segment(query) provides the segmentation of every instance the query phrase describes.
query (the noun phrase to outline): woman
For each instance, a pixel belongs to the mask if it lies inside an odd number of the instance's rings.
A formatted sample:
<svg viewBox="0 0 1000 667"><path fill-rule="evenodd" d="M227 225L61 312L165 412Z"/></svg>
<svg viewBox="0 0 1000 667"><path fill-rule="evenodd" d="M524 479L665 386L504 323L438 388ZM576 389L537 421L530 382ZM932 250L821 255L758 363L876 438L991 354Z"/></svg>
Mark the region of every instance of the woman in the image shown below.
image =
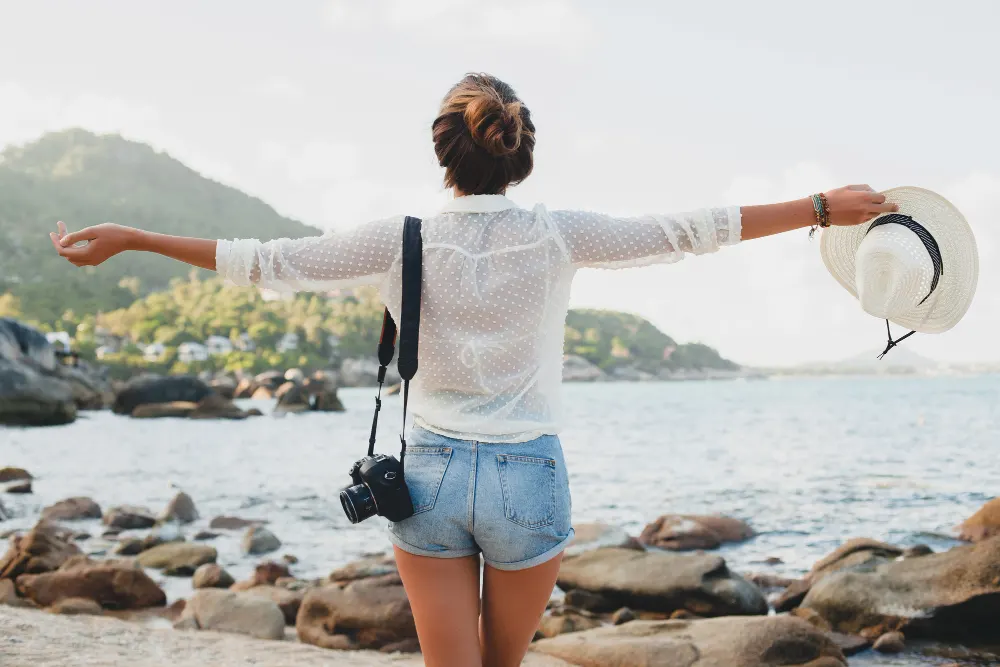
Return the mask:
<svg viewBox="0 0 1000 667"><path fill-rule="evenodd" d="M424 274L419 358L420 368L412 384L413 426L405 473L417 513L389 528L401 577L410 600L426 665L508 667L521 663L553 589L563 551L572 538L568 482L558 434L563 330L572 278L579 267L620 268L680 260L685 253L704 254L722 246L817 224L854 225L895 208L867 186L850 186L802 200L770 205L703 210L684 214L623 218L584 212L518 208L504 193L532 173L535 129L529 112L510 86L487 74L471 74L446 95L432 130L436 154L454 198L441 212L423 221ZM96 265L125 249L153 252L217 272L237 284L289 290L319 290L374 283L398 322L403 216L368 223L350 231L303 239L215 241L165 236L107 223L68 234L62 222L52 240L59 253L77 266ZM480 553L485 562L480 595Z"/></svg>

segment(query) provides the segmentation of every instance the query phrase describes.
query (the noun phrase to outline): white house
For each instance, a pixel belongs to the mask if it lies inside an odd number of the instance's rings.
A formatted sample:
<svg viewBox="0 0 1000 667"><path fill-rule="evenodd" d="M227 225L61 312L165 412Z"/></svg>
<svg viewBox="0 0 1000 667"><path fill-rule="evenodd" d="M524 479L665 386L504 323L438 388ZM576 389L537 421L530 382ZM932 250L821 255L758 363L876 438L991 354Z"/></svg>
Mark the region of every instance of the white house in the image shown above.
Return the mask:
<svg viewBox="0 0 1000 667"><path fill-rule="evenodd" d="M242 332L235 343L236 348L245 352L253 352L256 348L255 343L247 332Z"/></svg>
<svg viewBox="0 0 1000 667"><path fill-rule="evenodd" d="M48 342L54 347L57 352L69 353L71 350L71 340L69 334L63 330L58 332L50 332L45 334Z"/></svg>
<svg viewBox="0 0 1000 667"><path fill-rule="evenodd" d="M154 343L143 348L143 356L146 361L156 362L162 359L166 352L166 347L161 343Z"/></svg>
<svg viewBox="0 0 1000 667"><path fill-rule="evenodd" d="M285 333L276 346L276 350L281 353L296 350L299 344L299 338L297 334L293 333Z"/></svg>
<svg viewBox="0 0 1000 667"><path fill-rule="evenodd" d="M209 355L225 355L231 353L233 350L233 345L229 339L218 335L213 335L206 338L205 345Z"/></svg>
<svg viewBox="0 0 1000 667"><path fill-rule="evenodd" d="M186 342L178 346L178 360L185 363L207 360L209 355L208 348L200 343L194 342Z"/></svg>

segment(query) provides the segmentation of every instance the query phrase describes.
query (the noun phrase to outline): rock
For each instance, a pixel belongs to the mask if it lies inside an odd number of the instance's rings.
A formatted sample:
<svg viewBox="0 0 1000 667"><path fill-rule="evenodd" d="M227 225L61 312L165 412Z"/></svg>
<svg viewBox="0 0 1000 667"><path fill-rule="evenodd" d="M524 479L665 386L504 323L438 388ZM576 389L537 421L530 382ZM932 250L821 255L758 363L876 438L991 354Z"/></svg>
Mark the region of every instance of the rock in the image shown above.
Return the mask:
<svg viewBox="0 0 1000 667"><path fill-rule="evenodd" d="M328 579L332 582L344 582L398 573L394 557L390 554L376 554L353 562L330 573Z"/></svg>
<svg viewBox="0 0 1000 667"><path fill-rule="evenodd" d="M853 635L827 631L825 634L841 651L847 657L860 653L868 649L871 645L871 641L858 635Z"/></svg>
<svg viewBox="0 0 1000 667"><path fill-rule="evenodd" d="M198 567L193 574L192 587L196 589L207 588L217 588L226 589L233 585L235 582L232 576L220 566L214 563L206 563Z"/></svg>
<svg viewBox="0 0 1000 667"><path fill-rule="evenodd" d="M284 373L276 370L261 372L253 378L254 384L267 389L273 393L285 380Z"/></svg>
<svg viewBox="0 0 1000 667"><path fill-rule="evenodd" d="M127 538L118 542L112 550L113 554L121 556L132 556L137 555L142 552L151 547L147 546L144 538Z"/></svg>
<svg viewBox="0 0 1000 667"><path fill-rule="evenodd" d="M74 388L71 382L63 378L62 364L57 361L54 348L50 345L44 334L32 327L12 319L0 317L0 425L33 426L56 425L73 422L76 417L77 405L74 399Z"/></svg>
<svg viewBox="0 0 1000 667"><path fill-rule="evenodd" d="M189 418L194 419L244 419L248 416L245 412L229 400L215 393L211 393L202 399L198 404L194 411L189 414Z"/></svg>
<svg viewBox="0 0 1000 667"><path fill-rule="evenodd" d="M561 613L545 614L540 621L538 632L543 638L549 638L564 634L588 630L602 626L601 622L595 618L570 611L565 611Z"/></svg>
<svg viewBox="0 0 1000 667"><path fill-rule="evenodd" d="M106 609L129 610L163 606L166 602L165 594L142 569L125 561L92 561L82 556L77 556L63 564L58 571L35 575L27 574L19 576L16 581L18 592L43 607L48 607L65 598L86 598L95 601Z"/></svg>
<svg viewBox="0 0 1000 667"><path fill-rule="evenodd" d="M594 522L574 525L575 537L565 552L567 556L575 555L594 549L608 547L615 547L631 549L642 551L646 548L635 538L631 536L623 529L617 526Z"/></svg>
<svg viewBox="0 0 1000 667"><path fill-rule="evenodd" d="M206 383L193 376L161 376L146 374L129 380L118 392L111 407L114 413L131 415L138 406L163 403L182 402L197 403L213 392Z"/></svg>
<svg viewBox="0 0 1000 667"><path fill-rule="evenodd" d="M414 638L410 638L382 646L379 651L383 653L420 653L420 647L418 639Z"/></svg>
<svg viewBox="0 0 1000 667"><path fill-rule="evenodd" d="M281 578L291 577L291 574L287 566L273 561L267 561L256 565L253 579L256 585L273 585Z"/></svg>
<svg viewBox="0 0 1000 667"><path fill-rule="evenodd" d="M292 554L282 554L282 560L289 565L293 565L299 562L298 558Z"/></svg>
<svg viewBox="0 0 1000 667"><path fill-rule="evenodd" d="M246 591L245 595L259 596L270 600L277 604L284 615L285 621L287 625L295 625L297 615L306 592L304 591L295 591L271 585L258 585Z"/></svg>
<svg viewBox="0 0 1000 667"><path fill-rule="evenodd" d="M791 585L774 602L775 609L780 612L791 610L800 604L813 584L829 574L846 569L872 569L877 565L898 558L903 552L898 547L867 538L854 538L846 542L829 555L818 561L804 578Z"/></svg>
<svg viewBox="0 0 1000 667"><path fill-rule="evenodd" d="M742 576L746 579L760 588L765 591L774 590L783 590L799 583L800 580L766 573L749 573Z"/></svg>
<svg viewBox="0 0 1000 667"><path fill-rule="evenodd" d="M100 615L104 612L100 604L93 600L88 598L64 598L54 603L48 610L52 613L67 615Z"/></svg>
<svg viewBox="0 0 1000 667"><path fill-rule="evenodd" d="M756 535L747 523L740 520L722 516L686 515L664 515L645 527L639 538L643 544L673 551L680 551L717 548L726 543L741 542Z"/></svg>
<svg viewBox="0 0 1000 667"><path fill-rule="evenodd" d="M824 667L846 667L847 663L841 651L822 633L803 621L785 616L756 618L736 617L690 621L634 621L620 626L604 627L535 642L530 649L582 667L596 667L640 665L670 667L751 667L777 666Z"/></svg>
<svg viewBox="0 0 1000 667"><path fill-rule="evenodd" d="M9 512L0 500L0 522L10 518L11 514Z"/></svg>
<svg viewBox="0 0 1000 667"><path fill-rule="evenodd" d="M943 639L995 639L995 622L1000 610L1000 536L944 552L908 559L888 561L830 573L815 581L801 605L817 611L839 632L858 633L873 627L905 631L907 636Z"/></svg>
<svg viewBox="0 0 1000 667"><path fill-rule="evenodd" d="M156 522L156 518L147 508L135 506L127 506L122 506L114 507L104 514L103 519L103 523L108 526L114 528L118 528L122 530L131 530L149 528L153 527Z"/></svg>
<svg viewBox="0 0 1000 667"><path fill-rule="evenodd" d="M165 522L175 521L181 523L191 523L199 518L198 512L192 499L189 495L183 492L179 492L168 504L160 516L158 520Z"/></svg>
<svg viewBox="0 0 1000 667"><path fill-rule="evenodd" d="M801 607L797 607L790 612L790 615L800 618L822 631L827 632L832 632L832 627L829 622L824 619L819 613L811 609Z"/></svg>
<svg viewBox="0 0 1000 667"><path fill-rule="evenodd" d="M995 536L1000 535L1000 496L987 502L974 514L961 524L958 528L960 539L973 542L981 541Z"/></svg>
<svg viewBox="0 0 1000 667"><path fill-rule="evenodd" d="M30 481L34 478L28 471L22 468L14 467L5 467L0 469L0 484L5 483L21 481Z"/></svg>
<svg viewBox="0 0 1000 667"><path fill-rule="evenodd" d="M907 548L903 551L902 558L916 558L934 553L932 549L928 545L922 544L918 544Z"/></svg>
<svg viewBox="0 0 1000 667"><path fill-rule="evenodd" d="M260 409L251 407L246 412L246 417L258 417L264 414Z"/></svg>
<svg viewBox="0 0 1000 667"><path fill-rule="evenodd" d="M186 401L173 401L164 403L144 404L137 406L131 413L131 417L139 419L166 418L186 418L190 416L197 407L197 403Z"/></svg>
<svg viewBox="0 0 1000 667"><path fill-rule="evenodd" d="M615 604L606 598L598 594L582 589L576 589L566 592L564 599L564 604L569 607L588 611L598 613L610 611L617 608Z"/></svg>
<svg viewBox="0 0 1000 667"><path fill-rule="evenodd" d="M613 614L611 620L613 625L621 625L625 623L630 622L636 619L635 613L627 607L622 607Z"/></svg>
<svg viewBox="0 0 1000 667"><path fill-rule="evenodd" d="M8 485L5 491L10 494L32 494L32 484L29 480Z"/></svg>
<svg viewBox="0 0 1000 667"><path fill-rule="evenodd" d="M99 519L103 516L100 506L89 497L73 497L59 501L51 506L45 508L42 512L41 520L52 521L71 521L89 519Z"/></svg>
<svg viewBox="0 0 1000 667"><path fill-rule="evenodd" d="M236 381L232 378L228 377L218 377L208 382L208 386L217 394L227 400L231 400L235 397L235 393L237 385Z"/></svg>
<svg viewBox="0 0 1000 667"><path fill-rule="evenodd" d="M14 579L24 574L39 574L56 570L72 557L81 553L80 549L71 542L71 534L55 525L42 520L25 535L15 535L6 554L0 560L0 579Z"/></svg>
<svg viewBox="0 0 1000 667"><path fill-rule="evenodd" d="M198 544L182 542L172 542L158 545L139 554L136 560L144 567L162 570L166 576L191 576L200 565L216 562L217 552L213 547Z"/></svg>
<svg viewBox="0 0 1000 667"><path fill-rule="evenodd" d="M616 606L627 606L634 609L669 613L678 609L684 609L701 616L741 615L767 614L767 602L758 588L730 571L721 557L707 554L678 554L660 551L641 552L622 548L601 548L563 559L558 577L558 586L565 591L583 589L600 595Z"/></svg>
<svg viewBox="0 0 1000 667"><path fill-rule="evenodd" d="M379 365L377 360L374 356L370 357L344 359L339 370L340 384L345 387L374 387L378 384L377 380ZM385 383L390 386L401 381L396 365L390 365L386 374Z"/></svg>
<svg viewBox="0 0 1000 667"><path fill-rule="evenodd" d="M606 380L608 375L602 370L582 357L574 355L564 355L562 371L562 380L565 382L590 382Z"/></svg>
<svg viewBox="0 0 1000 667"><path fill-rule="evenodd" d="M241 378L235 387L232 398L235 399L246 399L251 398L257 386L251 378Z"/></svg>
<svg viewBox="0 0 1000 667"><path fill-rule="evenodd" d="M261 525L255 525L248 528L243 538L241 546L243 553L250 555L257 555L272 552L277 550L281 547L281 543L275 535Z"/></svg>
<svg viewBox="0 0 1000 667"><path fill-rule="evenodd" d="M904 639L904 635L898 631L885 633L876 640L872 648L877 652L885 654L897 654L902 652L905 648Z"/></svg>
<svg viewBox="0 0 1000 667"><path fill-rule="evenodd" d="M211 588L197 590L188 602L181 618L181 622L205 630L243 634L262 639L284 639L285 618L280 608L273 601L260 597Z"/></svg>
<svg viewBox="0 0 1000 667"><path fill-rule="evenodd" d="M300 641L325 648L334 648L345 645L345 634L360 648L379 648L407 639L416 638L416 631L410 606L398 575L389 575L357 580L342 586L334 584L312 589L306 593L296 620L296 632Z"/></svg>
<svg viewBox="0 0 1000 667"><path fill-rule="evenodd" d="M254 519L245 519L237 517L225 516L218 516L210 520L209 529L235 530L245 528L266 523L266 521Z"/></svg>
<svg viewBox="0 0 1000 667"><path fill-rule="evenodd" d="M220 534L215 532L209 531L199 531L194 535L192 539L196 541L204 541L213 539L217 538Z"/></svg>
<svg viewBox="0 0 1000 667"><path fill-rule="evenodd" d="M258 400L271 400L273 397L273 392L269 388L265 387L257 387L252 394L251 399Z"/></svg>
<svg viewBox="0 0 1000 667"><path fill-rule="evenodd" d="M37 606L30 600L18 597L14 581L10 579L0 579L0 606L6 606L24 608L36 608Z"/></svg>

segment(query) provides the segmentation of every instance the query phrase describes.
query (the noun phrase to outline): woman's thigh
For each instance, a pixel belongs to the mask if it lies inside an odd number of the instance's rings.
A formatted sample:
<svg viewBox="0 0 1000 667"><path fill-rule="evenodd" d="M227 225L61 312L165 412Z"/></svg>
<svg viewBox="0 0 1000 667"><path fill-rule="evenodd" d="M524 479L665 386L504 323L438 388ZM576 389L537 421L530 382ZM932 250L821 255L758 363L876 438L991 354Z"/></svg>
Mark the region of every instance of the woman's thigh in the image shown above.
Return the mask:
<svg viewBox="0 0 1000 667"><path fill-rule="evenodd" d="M478 667L482 664L478 622L480 607L480 560L478 555L453 558L445 558L415 555L394 547L397 566L412 609L422 653L426 667Z"/></svg>

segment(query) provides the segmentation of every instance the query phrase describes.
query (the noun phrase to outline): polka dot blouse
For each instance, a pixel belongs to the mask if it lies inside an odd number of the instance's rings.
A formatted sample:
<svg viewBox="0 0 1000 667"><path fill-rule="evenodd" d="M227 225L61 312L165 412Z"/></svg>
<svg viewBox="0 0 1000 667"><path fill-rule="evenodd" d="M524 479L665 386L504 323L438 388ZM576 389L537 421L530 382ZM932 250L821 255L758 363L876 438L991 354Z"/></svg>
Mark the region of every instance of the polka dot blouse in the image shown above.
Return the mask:
<svg viewBox="0 0 1000 667"><path fill-rule="evenodd" d="M581 211L548 211L541 205L527 211L500 194L458 197L436 215L422 221L424 271L420 331L419 370L412 383L410 399L416 424L456 438L495 442L524 441L559 431L563 339L571 282L580 267L623 268L678 261L687 253L703 254L740 241L741 221L739 208L706 209L688 213L624 218ZM399 320L403 215L366 224L348 231L300 239L218 241L216 263L219 274L238 285L252 285L286 291L319 291L361 285L377 285L392 315Z"/></svg>

